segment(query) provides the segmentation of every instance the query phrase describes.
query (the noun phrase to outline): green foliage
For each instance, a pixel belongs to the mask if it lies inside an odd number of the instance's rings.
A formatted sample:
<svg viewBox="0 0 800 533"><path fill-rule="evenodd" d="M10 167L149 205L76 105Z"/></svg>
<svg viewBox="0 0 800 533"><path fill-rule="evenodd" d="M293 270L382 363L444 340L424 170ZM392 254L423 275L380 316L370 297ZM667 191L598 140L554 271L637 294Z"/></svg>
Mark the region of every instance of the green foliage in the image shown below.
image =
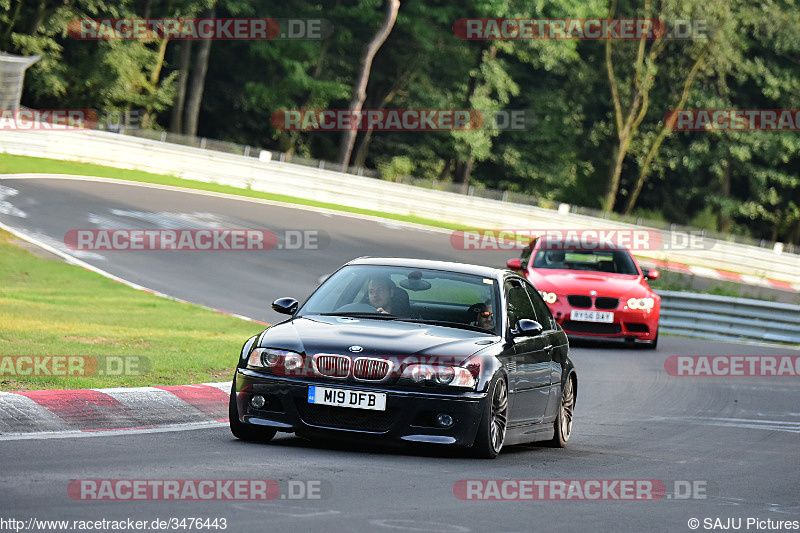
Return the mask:
<svg viewBox="0 0 800 533"><path fill-rule="evenodd" d="M395 27L373 61L364 109L475 109L490 119L496 112L524 111L524 128L499 130L493 127L458 132L358 132L355 154L362 148L363 166L380 169L388 178L407 173L441 183L455 178L458 166L471 161L470 183L480 188L496 188L536 195L547 200L601 208L619 140L605 64L605 42L547 39L475 41L458 39L451 30L456 19L474 17L545 18L606 18L612 0L550 2L543 0L437 0L430 2L402 2ZM27 73L23 104L35 108L92 108L98 110L146 110L152 129L167 127L176 97L180 42L167 42L163 64L159 58L160 41L77 41L66 35L67 22L78 17L141 17L149 4L151 17L198 16L214 5L217 17L326 18L334 27L332 35L324 40L215 41L212 46L199 123L199 135L288 152L295 156L335 160L341 134L324 131L285 132L274 128L269 118L280 109L344 109L348 105L361 51L382 20L383 0L357 0L276 2L269 0L81 0L30 2L0 0L0 51L43 56ZM624 160L615 210L621 211L632 193L649 151L663 127L664 114L678 104L688 74L699 57L700 65L685 108L800 109L800 12L792 0L650 0L648 13L645 0L616 0L616 16L707 21L708 38L666 40L657 55L655 42L646 43L643 69L636 70L638 41L614 41L612 55L622 104L630 105L637 83L649 92L646 112ZM706 131L668 133L651 163L648 176L635 205L634 216L800 244L800 136L795 132Z"/></svg>
<svg viewBox="0 0 800 533"><path fill-rule="evenodd" d="M718 217L711 206L707 206L706 208L696 214L689 223L690 226L702 229L716 231L718 226Z"/></svg>
<svg viewBox="0 0 800 533"><path fill-rule="evenodd" d="M399 176L411 175L414 170L414 164L408 156L398 156L391 159L388 163L380 164L379 169L383 178L387 180L393 180Z"/></svg>

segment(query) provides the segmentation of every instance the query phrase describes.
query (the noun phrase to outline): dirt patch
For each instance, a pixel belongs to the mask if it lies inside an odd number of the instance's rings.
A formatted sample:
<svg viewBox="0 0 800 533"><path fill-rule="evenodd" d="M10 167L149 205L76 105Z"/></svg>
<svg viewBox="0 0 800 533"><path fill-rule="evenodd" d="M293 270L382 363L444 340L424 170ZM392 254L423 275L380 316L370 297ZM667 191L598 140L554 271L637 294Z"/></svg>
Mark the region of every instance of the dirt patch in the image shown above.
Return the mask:
<svg viewBox="0 0 800 533"><path fill-rule="evenodd" d="M26 241L20 239L12 238L7 241L19 247L27 250L38 257L51 260L63 261L63 258L36 245L27 241Z"/></svg>
<svg viewBox="0 0 800 533"><path fill-rule="evenodd" d="M9 379L0 379L0 391L25 391L30 390L28 386L23 382L18 381Z"/></svg>
<svg viewBox="0 0 800 533"><path fill-rule="evenodd" d="M150 346L150 342L142 339L135 339L129 340L114 338L98 337L63 336L62 340L81 343L83 344L102 345L115 346L113 347L123 346L141 348L146 348Z"/></svg>

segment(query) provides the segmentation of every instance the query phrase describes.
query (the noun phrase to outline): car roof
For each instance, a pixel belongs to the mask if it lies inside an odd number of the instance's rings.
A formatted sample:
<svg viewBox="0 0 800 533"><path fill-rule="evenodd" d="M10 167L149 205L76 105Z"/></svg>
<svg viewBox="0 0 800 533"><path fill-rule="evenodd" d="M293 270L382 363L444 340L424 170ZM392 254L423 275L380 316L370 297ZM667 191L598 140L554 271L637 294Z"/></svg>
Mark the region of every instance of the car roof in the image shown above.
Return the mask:
<svg viewBox="0 0 800 533"><path fill-rule="evenodd" d="M347 265L371 265L392 266L438 270L496 278L502 278L504 274L508 273L507 269L502 269L465 263L405 258L377 257L361 257L348 262Z"/></svg>

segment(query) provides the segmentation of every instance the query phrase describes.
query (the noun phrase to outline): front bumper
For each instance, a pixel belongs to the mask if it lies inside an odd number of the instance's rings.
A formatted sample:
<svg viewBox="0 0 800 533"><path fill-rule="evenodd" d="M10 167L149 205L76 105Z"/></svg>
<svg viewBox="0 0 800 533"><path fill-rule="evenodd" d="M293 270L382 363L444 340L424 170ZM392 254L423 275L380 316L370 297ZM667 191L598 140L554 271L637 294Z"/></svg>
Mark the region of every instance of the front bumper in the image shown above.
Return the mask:
<svg viewBox="0 0 800 533"><path fill-rule="evenodd" d="M238 412L242 423L288 432L313 434L324 432L335 437L444 444L466 447L473 444L487 401L486 393L469 392L443 393L438 390L434 392L398 390L378 387L370 384L338 383L269 375L247 369L239 368L236 373L235 382ZM355 391L387 393L386 411L377 411L312 404L308 404L308 387L314 385ZM453 418L453 424L447 428L437 425L435 416L440 413L447 414ZM250 405L250 400L257 393L268 399L263 408L257 409Z"/></svg>
<svg viewBox="0 0 800 533"><path fill-rule="evenodd" d="M554 316L561 327L570 337L579 338L601 338L640 341L654 341L658 332L659 310L646 311L623 309L591 309L571 307L567 303L555 308L551 307ZM609 323L590 322L571 320L571 310L587 311L614 312L613 322Z"/></svg>

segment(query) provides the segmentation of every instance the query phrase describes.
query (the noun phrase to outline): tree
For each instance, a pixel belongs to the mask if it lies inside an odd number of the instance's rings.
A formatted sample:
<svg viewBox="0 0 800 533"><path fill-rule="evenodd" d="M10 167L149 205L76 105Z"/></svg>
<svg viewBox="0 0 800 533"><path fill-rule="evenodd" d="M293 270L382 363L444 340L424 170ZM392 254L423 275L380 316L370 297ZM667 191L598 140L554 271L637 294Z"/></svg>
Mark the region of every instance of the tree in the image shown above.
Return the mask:
<svg viewBox="0 0 800 533"><path fill-rule="evenodd" d="M349 109L353 115L361 111L366 95L366 89L373 60L376 54L391 32L396 20L400 5L400 0L385 0L384 21L369 43L364 46L359 63L359 71L354 85ZM348 129L343 132L340 145L338 161L344 171L348 168L357 133L356 129Z"/></svg>
<svg viewBox="0 0 800 533"><path fill-rule="evenodd" d="M639 134L639 127L645 119L651 104L651 93L657 76L668 61L660 56L672 41L670 35L661 35L649 44L644 35L637 43L635 57L631 57L631 49L622 49L623 65L631 64L626 77L620 78L615 66L614 41L608 38L605 43L605 64L613 109L616 139L603 207L604 211L611 212L615 208L624 166L631 146ZM672 49L671 62L680 64L682 57L695 57L693 66L687 69L682 66L668 70L668 78L673 84L675 79L683 80L683 95L680 100L673 100L673 105L688 98L688 93L714 42L714 38L710 39L694 39L684 47L682 43ZM712 0L694 0L690 3L668 0L658 3L654 11L650 0L644 0L643 9L638 13L640 17L649 19L656 15L662 20L670 22L686 13L705 13L707 18L713 14L715 20L721 20L719 13L726 9L726 4ZM655 149L644 167L645 174L661 142L658 137L652 142ZM617 0L611 0L609 18L618 17ZM662 100L657 102L659 111L667 108L669 103Z"/></svg>

